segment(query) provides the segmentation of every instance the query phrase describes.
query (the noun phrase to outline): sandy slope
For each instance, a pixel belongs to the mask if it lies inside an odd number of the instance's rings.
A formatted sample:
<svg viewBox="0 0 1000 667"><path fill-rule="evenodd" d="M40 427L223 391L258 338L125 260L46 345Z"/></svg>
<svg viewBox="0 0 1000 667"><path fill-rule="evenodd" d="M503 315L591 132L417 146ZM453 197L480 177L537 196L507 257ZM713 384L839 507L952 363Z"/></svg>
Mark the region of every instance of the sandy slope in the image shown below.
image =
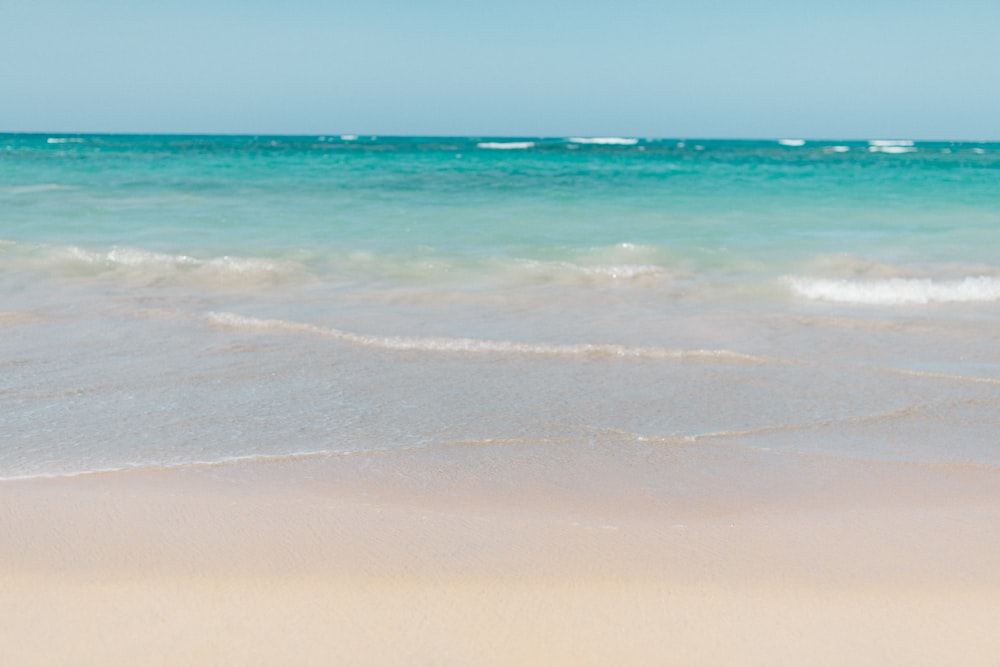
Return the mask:
<svg viewBox="0 0 1000 667"><path fill-rule="evenodd" d="M0 549L0 652L9 664L194 664L549 665L662 664L997 665L1000 654L1000 472L958 468L932 470L936 483L916 486L912 475L884 475L881 490L858 483L859 475L842 475L816 503L773 502L741 510L740 498L699 511L697 497L678 511L634 506L555 503L538 488L534 499L484 495L447 483L430 495L422 482L392 486L380 475L351 475L355 483L334 483L336 475L305 462L272 476L250 466L221 475L200 471L144 471L0 483L0 510L6 536Z"/></svg>

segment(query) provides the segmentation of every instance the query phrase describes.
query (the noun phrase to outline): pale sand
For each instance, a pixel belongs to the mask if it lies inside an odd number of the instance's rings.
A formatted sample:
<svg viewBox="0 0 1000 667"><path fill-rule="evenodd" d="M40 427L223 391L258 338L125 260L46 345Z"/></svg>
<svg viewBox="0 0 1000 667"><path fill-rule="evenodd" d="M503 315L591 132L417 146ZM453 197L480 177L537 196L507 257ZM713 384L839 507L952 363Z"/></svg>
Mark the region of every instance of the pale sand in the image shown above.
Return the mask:
<svg viewBox="0 0 1000 667"><path fill-rule="evenodd" d="M389 471L337 475L319 462L301 462L262 477L259 464L244 470L134 472L0 483L0 510L6 536L0 547L0 653L10 665L309 665L652 665L1000 665L1000 471L990 469L841 466L799 471L823 489L813 500L744 488L719 506L690 491L687 503L566 502L540 484L509 495L500 490L479 493L452 475L430 492L420 474L393 485Z"/></svg>

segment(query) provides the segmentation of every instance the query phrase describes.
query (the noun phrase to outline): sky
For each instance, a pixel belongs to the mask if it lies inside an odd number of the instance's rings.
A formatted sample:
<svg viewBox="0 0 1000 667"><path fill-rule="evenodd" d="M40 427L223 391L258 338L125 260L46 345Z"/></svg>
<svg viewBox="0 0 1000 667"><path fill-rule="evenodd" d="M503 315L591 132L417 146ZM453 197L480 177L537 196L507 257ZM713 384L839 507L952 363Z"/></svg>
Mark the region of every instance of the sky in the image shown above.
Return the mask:
<svg viewBox="0 0 1000 667"><path fill-rule="evenodd" d="M142 0L0 0L0 132L66 132L542 136L624 136L696 138L751 138L1000 140L1000 3L995 0L839 0L487 0Z"/></svg>

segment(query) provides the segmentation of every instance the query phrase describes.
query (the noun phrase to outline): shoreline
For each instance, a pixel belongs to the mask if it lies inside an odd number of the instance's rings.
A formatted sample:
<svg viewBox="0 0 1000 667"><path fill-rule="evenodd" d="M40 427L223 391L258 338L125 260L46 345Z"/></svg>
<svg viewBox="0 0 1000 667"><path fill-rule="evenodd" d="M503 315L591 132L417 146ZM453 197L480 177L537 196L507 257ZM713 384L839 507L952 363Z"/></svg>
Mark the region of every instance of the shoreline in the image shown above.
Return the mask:
<svg viewBox="0 0 1000 667"><path fill-rule="evenodd" d="M468 486L446 475L430 495L421 476L390 489L388 472L340 471L356 480L350 485L315 461L289 466L238 465L225 471L144 471L0 483L7 539L0 548L1 652L17 664L467 664L854 664L996 664L1000 646L994 623L1000 606L1000 491L1000 470L933 469L938 485L878 472L885 484L879 497L855 475L833 476L817 466L812 482L826 480L826 496L814 503L754 504L744 488L724 509L705 507L702 513L666 507L638 510L611 497L604 505L555 503L540 485L528 499Z"/></svg>

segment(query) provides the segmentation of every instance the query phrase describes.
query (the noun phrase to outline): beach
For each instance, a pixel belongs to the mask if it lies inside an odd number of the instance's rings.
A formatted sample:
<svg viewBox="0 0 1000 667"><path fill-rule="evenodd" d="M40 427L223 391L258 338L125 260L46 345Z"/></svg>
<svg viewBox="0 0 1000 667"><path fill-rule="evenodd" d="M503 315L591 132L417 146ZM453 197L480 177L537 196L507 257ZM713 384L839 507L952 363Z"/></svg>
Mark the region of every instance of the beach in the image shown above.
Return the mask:
<svg viewBox="0 0 1000 667"><path fill-rule="evenodd" d="M995 665L1000 658L1000 361L999 144L897 140L690 140L625 137L285 137L137 135L0 135L0 563L0 653L12 664L726 665L730 664Z"/></svg>
<svg viewBox="0 0 1000 667"><path fill-rule="evenodd" d="M571 504L560 491L587 480L558 480L487 498L455 480L427 490L435 470L392 485L378 475L354 477L357 487L345 490L335 469L302 482L302 464L286 465L268 480L246 470L212 474L177 471L146 471L7 483L0 490L7 535L2 548L2 653L15 664L379 664L750 664L993 665L1000 651L995 623L1000 597L1000 482L996 472L971 469L836 470L811 466L819 497L795 493L778 503L776 489L736 492L722 504L691 496L655 509L649 501Z"/></svg>

